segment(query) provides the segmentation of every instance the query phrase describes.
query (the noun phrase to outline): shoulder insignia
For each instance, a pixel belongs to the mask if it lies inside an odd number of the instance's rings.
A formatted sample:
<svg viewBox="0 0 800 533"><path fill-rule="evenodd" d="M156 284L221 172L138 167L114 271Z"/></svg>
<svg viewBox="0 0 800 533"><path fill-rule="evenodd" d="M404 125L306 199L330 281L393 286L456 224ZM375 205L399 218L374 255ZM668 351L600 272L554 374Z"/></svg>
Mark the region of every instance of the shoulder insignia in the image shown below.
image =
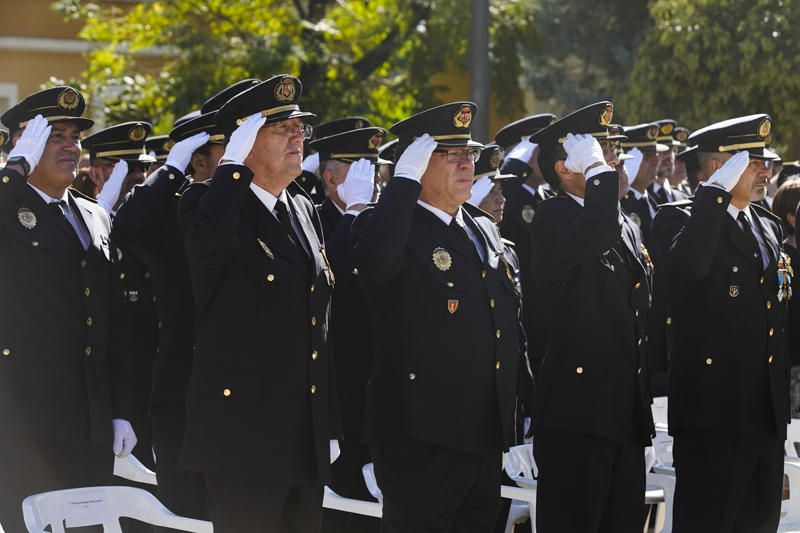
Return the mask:
<svg viewBox="0 0 800 533"><path fill-rule="evenodd" d="M534 217L535 212L534 208L530 205L525 205L522 209L521 214L522 218L526 223L530 224Z"/></svg>

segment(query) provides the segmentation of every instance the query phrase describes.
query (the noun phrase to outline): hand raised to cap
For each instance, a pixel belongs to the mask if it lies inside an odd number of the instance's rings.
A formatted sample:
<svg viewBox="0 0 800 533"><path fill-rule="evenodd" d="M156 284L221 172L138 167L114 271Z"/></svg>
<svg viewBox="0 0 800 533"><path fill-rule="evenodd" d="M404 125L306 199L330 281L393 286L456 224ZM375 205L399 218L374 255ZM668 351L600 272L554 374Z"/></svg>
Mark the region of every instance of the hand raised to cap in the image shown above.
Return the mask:
<svg viewBox="0 0 800 533"><path fill-rule="evenodd" d="M598 164L605 164L605 159L602 148L597 140L593 136L586 134L582 134L574 135L569 133L563 143L563 147L567 154L567 158L564 163L567 169L575 173L580 173L585 175L589 168Z"/></svg>
<svg viewBox="0 0 800 533"><path fill-rule="evenodd" d="M222 161L242 164L250 153L255 142L256 137L260 128L265 124L266 118L259 113L256 113L246 118L243 122L232 134L226 146Z"/></svg>
<svg viewBox="0 0 800 533"><path fill-rule="evenodd" d="M419 182L427 167L431 156L438 143L427 133L414 140L406 149L402 154L395 165L395 175L411 179Z"/></svg>
<svg viewBox="0 0 800 533"><path fill-rule="evenodd" d="M362 158L351 164L346 176L345 181L337 186L337 193L348 209L352 207L369 203L374 192L375 166L370 160Z"/></svg>
<svg viewBox="0 0 800 533"><path fill-rule="evenodd" d="M749 152L742 151L737 153L729 159L718 169L712 175L705 183L707 185L715 185L723 188L730 192L736 185L749 164Z"/></svg>
<svg viewBox="0 0 800 533"><path fill-rule="evenodd" d="M177 170L182 173L185 173L186 169L191 161L191 157L196 150L207 143L210 136L207 132L201 132L177 142L169 151L165 164Z"/></svg>
<svg viewBox="0 0 800 533"><path fill-rule="evenodd" d="M124 180L128 173L128 163L124 160L119 160L115 165L111 173L105 182L101 191L97 198L97 203L105 209L107 213L112 214L113 208L119 198L120 193Z"/></svg>
<svg viewBox="0 0 800 533"><path fill-rule="evenodd" d="M30 168L28 170L30 174L38 164L44 151L48 139L52 128L43 116L40 114L29 121L8 157L9 160L13 158L24 158Z"/></svg>

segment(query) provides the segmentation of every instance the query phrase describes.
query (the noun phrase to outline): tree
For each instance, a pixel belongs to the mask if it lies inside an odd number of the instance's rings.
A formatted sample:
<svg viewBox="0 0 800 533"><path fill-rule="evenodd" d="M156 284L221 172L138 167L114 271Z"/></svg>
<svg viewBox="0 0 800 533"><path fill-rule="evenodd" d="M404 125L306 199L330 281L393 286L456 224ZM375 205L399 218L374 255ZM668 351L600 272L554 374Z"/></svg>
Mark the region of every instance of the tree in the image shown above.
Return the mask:
<svg viewBox="0 0 800 533"><path fill-rule="evenodd" d="M380 125L388 125L426 106L439 103L437 88L429 81L434 74L453 66L467 76L465 61L470 23L468 0L249 0L154 0L100 5L78 0L61 0L53 5L66 16L86 21L80 37L101 45L91 51L82 81L89 93L103 100L108 121L148 118L162 131L167 131L176 117L198 107L209 95L244 77L264 78L284 71L299 76L304 86L303 107L318 113L323 120L350 114L362 114ZM523 110L520 80L519 43L509 43L506 34L532 35L533 13L530 0L496 0L492 11L491 32L501 45L492 48L493 84L504 87L503 112Z"/></svg>
<svg viewBox="0 0 800 533"><path fill-rule="evenodd" d="M761 112L769 113L774 118L775 148L796 157L800 131L800 78L794 74L800 66L800 42L796 30L800 23L800 5L790 0L656 0L649 7L654 27L640 46L624 102L632 117L639 122L671 116L692 130L723 119Z"/></svg>

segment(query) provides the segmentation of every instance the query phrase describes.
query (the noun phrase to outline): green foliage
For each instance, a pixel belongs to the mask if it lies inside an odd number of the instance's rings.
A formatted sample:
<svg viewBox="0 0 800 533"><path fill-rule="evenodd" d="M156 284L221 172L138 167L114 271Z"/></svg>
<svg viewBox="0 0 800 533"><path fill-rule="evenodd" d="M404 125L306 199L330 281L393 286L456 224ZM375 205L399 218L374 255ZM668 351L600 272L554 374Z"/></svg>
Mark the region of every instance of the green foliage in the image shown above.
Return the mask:
<svg viewBox="0 0 800 533"><path fill-rule="evenodd" d="M800 132L800 77L793 74L800 68L800 43L797 32L800 22L800 6L795 0L654 0L649 10L655 25L640 48L628 85L624 105L629 117L636 121L652 120L669 116L694 129L718 120L760 112L769 113L774 118L775 148L796 158Z"/></svg>
<svg viewBox="0 0 800 533"><path fill-rule="evenodd" d="M348 114L361 114L385 126L439 100L430 78L453 66L468 77L467 58L470 30L470 0L145 0L120 4L96 4L82 0L59 0L53 7L66 16L85 22L80 37L98 45L88 55L88 66L83 79L91 94L101 96L108 120L149 119L161 131L167 131L174 119L197 107L210 95L244 77L266 78L284 71L299 76L304 86L303 106L326 120ZM504 97L498 100L501 113L523 112L519 50L533 33L533 8L530 0L493 0L490 27L493 45L490 51L494 85L503 89Z"/></svg>

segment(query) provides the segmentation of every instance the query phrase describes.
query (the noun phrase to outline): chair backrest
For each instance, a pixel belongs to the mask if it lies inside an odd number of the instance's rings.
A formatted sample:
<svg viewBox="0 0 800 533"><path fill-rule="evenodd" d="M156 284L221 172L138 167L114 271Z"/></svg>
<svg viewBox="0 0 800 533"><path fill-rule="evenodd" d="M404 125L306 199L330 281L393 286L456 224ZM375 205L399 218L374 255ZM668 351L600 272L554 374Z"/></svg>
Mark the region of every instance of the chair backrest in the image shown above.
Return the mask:
<svg viewBox="0 0 800 533"><path fill-rule="evenodd" d="M105 533L122 533L118 519L123 516L135 519L145 523L186 531L202 533L213 533L213 525L209 522L176 516L168 510L150 493L139 488L107 486L109 487L89 487L54 491L28 496L22 503L25 525L30 533L44 533L45 528L50 526L53 533L64 533L64 527L82 527L102 524Z"/></svg>
<svg viewBox="0 0 800 533"><path fill-rule="evenodd" d="M115 456L114 467L113 474L119 477L144 484L157 485L157 480L156 473L149 469L132 454L122 458Z"/></svg>
<svg viewBox="0 0 800 533"><path fill-rule="evenodd" d="M655 451L656 459L656 464L663 466L672 466L673 462L673 437L668 434L667 430L663 429L657 428L655 437L653 440L653 447Z"/></svg>
<svg viewBox="0 0 800 533"><path fill-rule="evenodd" d="M800 446L800 420L792 418L787 428L787 435L785 443L785 456L797 458L799 456L798 451L798 446Z"/></svg>
<svg viewBox="0 0 800 533"><path fill-rule="evenodd" d="M374 467L373 463L367 463L362 468L362 474L369 492L374 498L380 502L383 502L383 496L378 484L374 471Z"/></svg>
<svg viewBox="0 0 800 533"><path fill-rule="evenodd" d="M654 397L652 403L651 408L654 424L661 427L666 428L668 423L668 398L664 395L659 397Z"/></svg>
<svg viewBox="0 0 800 533"><path fill-rule="evenodd" d="M537 470L531 444L522 444L510 448L508 452L503 455L503 467L507 475L512 478L517 477L522 477L532 479L536 478Z"/></svg>

